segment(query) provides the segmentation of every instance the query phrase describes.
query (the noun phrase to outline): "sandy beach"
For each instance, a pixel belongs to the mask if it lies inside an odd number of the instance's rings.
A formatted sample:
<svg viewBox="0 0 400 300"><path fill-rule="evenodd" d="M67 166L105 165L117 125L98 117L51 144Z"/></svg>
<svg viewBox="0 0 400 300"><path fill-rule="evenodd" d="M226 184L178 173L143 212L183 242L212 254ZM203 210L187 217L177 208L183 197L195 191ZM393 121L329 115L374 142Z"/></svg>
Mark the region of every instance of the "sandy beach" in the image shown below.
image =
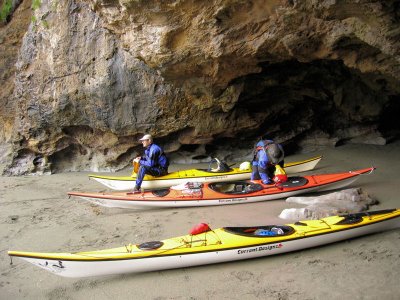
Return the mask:
<svg viewBox="0 0 400 300"><path fill-rule="evenodd" d="M215 207L139 210L108 209L90 204L76 198L67 199L67 191L106 191L107 188L88 178L89 173L81 172L40 176L0 177L0 271L0 299L223 299L399 299L400 251L400 229L385 232L325 246L281 255L228 263L190 268L135 274L77 279L63 278L47 272L17 258L10 264L7 250L20 250L44 252L69 252L110 248L128 244L162 239L185 234L197 223L206 222L213 228L225 226L244 226L289 223L296 220L283 220L278 217L282 210L295 206L282 200L250 204L241 204ZM359 187L381 202L370 210L400 207L399 193L400 141L383 146L365 145L346 145L313 153L289 156L287 162L300 160L323 154L323 159L312 173L327 173L376 166L377 170L371 175L363 176L350 187ZM116 174L121 175L129 174L129 169ZM172 168L188 168L181 165Z"/></svg>

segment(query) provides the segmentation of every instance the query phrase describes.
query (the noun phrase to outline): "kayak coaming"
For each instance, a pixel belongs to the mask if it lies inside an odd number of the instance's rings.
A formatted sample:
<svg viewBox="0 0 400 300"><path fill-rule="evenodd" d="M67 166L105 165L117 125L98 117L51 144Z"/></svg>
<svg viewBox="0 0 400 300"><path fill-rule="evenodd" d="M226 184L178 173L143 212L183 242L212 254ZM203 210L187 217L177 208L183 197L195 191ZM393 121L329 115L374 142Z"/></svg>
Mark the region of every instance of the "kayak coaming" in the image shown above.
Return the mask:
<svg viewBox="0 0 400 300"><path fill-rule="evenodd" d="M251 174L251 170L241 170L238 168L232 168L232 170L228 172L214 172L197 169L191 169L172 172L164 176L154 177L150 175L146 175L142 184L142 188L146 189L150 189L168 187L186 182L191 180L195 180L199 182L210 182L244 180L250 179ZM111 189L123 191L133 189L136 180L136 176L107 176L90 174L89 179L95 180ZM293 174L313 170L322 158L322 156L317 156L306 160L295 162L285 163L284 167L286 172L289 174Z"/></svg>
<svg viewBox="0 0 400 300"><path fill-rule="evenodd" d="M318 220L309 220L287 225L295 230L291 235L262 237L258 236L251 237L234 234L228 231L229 227L223 227L215 230L193 235L186 235L164 240L161 248L153 250L140 250L137 245L130 244L123 247L98 251L71 253L43 253L12 251L7 252L11 256L16 256L58 275L68 277L84 277L160 270L185 267L247 259L284 253L318 246L364 235L400 227L400 209L394 209L367 213L363 213L362 219L360 223L342 225L335 224L347 217L343 215L329 217Z"/></svg>
<svg viewBox="0 0 400 300"><path fill-rule="evenodd" d="M264 189L258 193L250 193L239 195L234 195L216 192L209 188L211 183L204 183L201 195L184 195L179 191L171 189L168 195L161 197L156 196L149 192L144 192L140 194L123 193L119 192L109 193L93 193L69 192L68 196L76 196L95 204L107 207L139 209L143 208L186 207L205 206L224 205L244 203L251 203L263 201L280 199L306 193L325 191L342 188L349 185L358 179L359 175L371 172L376 168L372 167L364 169L342 173L311 175L301 177L307 179L307 184L301 186L288 188L272 185L266 185ZM331 181L336 177L340 177L340 180ZM343 174L347 174L345 178Z"/></svg>

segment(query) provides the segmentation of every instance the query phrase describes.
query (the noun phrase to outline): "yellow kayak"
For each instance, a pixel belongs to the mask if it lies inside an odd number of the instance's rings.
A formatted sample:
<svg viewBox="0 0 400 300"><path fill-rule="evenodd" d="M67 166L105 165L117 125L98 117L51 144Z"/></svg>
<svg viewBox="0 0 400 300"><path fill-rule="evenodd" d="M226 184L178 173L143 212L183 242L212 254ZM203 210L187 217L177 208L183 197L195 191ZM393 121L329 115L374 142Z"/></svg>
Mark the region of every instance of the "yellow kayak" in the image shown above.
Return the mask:
<svg viewBox="0 0 400 300"><path fill-rule="evenodd" d="M18 257L57 275L68 277L82 277L141 272L195 266L247 259L284 253L313 247L400 227L400 209L388 209L377 211L333 216L317 220L309 220L283 225L269 225L245 227L224 227L213 230L205 223L197 224L188 234L159 241L152 241L136 244L128 244L122 247L104 250L69 253L46 253L15 251L7 252L12 257Z"/></svg>
<svg viewBox="0 0 400 300"><path fill-rule="evenodd" d="M217 182L228 181L245 180L250 179L251 174L251 170L250 168L243 170L239 168L231 168L231 170L227 172L222 172L217 170L197 169L191 169L172 172L164 176L154 177L150 175L146 175L142 184L142 188L147 189L154 189L170 187L191 181L200 182ZM95 180L111 189L123 191L128 190L132 190L135 184L136 178L136 174L134 173L130 176L106 176L90 174L89 178ZM284 167L287 174L294 174L311 170L315 168L315 167L322 158L322 156L318 156L313 158L297 162L293 162L285 164Z"/></svg>

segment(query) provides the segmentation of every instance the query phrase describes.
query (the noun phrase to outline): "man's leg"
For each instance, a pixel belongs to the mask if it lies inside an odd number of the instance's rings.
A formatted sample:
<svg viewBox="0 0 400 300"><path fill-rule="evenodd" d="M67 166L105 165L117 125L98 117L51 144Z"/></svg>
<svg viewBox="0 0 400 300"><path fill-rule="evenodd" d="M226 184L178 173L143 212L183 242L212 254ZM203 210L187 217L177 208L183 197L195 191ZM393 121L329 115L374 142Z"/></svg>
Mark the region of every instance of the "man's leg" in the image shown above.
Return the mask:
<svg viewBox="0 0 400 300"><path fill-rule="evenodd" d="M275 165L268 165L267 170L267 172L266 172L269 178L272 180L272 179L275 175L275 171L276 169Z"/></svg>
<svg viewBox="0 0 400 300"><path fill-rule="evenodd" d="M151 176L158 177L164 175L163 172L163 170L159 168L153 167L145 167L146 169L146 174L153 175Z"/></svg>
<svg viewBox="0 0 400 300"><path fill-rule="evenodd" d="M272 183L271 177L269 176L270 174L269 175L269 170L268 168L264 169L265 168L258 167L260 176L263 184L268 184Z"/></svg>
<svg viewBox="0 0 400 300"><path fill-rule="evenodd" d="M252 166L251 180L259 180L260 178L259 172L258 165L253 163Z"/></svg>
<svg viewBox="0 0 400 300"><path fill-rule="evenodd" d="M164 175L165 171L162 169L151 167L144 166L140 166L138 172L135 186L133 192L139 192L145 175L148 174L156 177Z"/></svg>
<svg viewBox="0 0 400 300"><path fill-rule="evenodd" d="M138 171L136 181L135 186L133 190L134 194L136 192L140 192L141 184L142 186L143 179L146 174L146 167L142 166L140 166Z"/></svg>

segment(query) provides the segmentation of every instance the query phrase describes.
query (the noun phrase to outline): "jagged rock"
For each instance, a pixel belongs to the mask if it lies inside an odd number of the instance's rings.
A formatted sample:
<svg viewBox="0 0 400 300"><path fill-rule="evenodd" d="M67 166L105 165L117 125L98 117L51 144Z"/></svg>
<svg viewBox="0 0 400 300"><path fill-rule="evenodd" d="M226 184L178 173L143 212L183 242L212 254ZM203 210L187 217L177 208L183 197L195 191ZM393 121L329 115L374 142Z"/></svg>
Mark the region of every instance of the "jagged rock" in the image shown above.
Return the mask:
<svg viewBox="0 0 400 300"><path fill-rule="evenodd" d="M14 120L16 113L16 109L13 97L15 74L16 69L15 65L22 42L22 39L28 28L31 16L30 5L30 1L25 1L21 4L22 1L11 1L11 10L16 18L5 18L5 20L0 20L0 106L0 162L5 162L7 157L11 157L12 151L11 142L12 136L15 131Z"/></svg>
<svg viewBox="0 0 400 300"><path fill-rule="evenodd" d="M0 95L0 116L5 125L0 131L0 142L12 147L0 146L0 157L9 158L6 174L44 173L71 170L114 171L129 165L136 153L142 150L138 137L151 132L176 162L189 161L198 155L236 161L251 156L252 145L262 135L267 134L285 146L286 154L311 151L348 142L386 143L387 138L399 136L400 51L398 1L285 1L229 1L68 0L52 2L43 0L35 10L19 51L14 78L0 78L10 84L15 79L12 91ZM12 23L19 17L18 10L30 1L22 1L9 22L0 28L0 41L4 42Z"/></svg>

